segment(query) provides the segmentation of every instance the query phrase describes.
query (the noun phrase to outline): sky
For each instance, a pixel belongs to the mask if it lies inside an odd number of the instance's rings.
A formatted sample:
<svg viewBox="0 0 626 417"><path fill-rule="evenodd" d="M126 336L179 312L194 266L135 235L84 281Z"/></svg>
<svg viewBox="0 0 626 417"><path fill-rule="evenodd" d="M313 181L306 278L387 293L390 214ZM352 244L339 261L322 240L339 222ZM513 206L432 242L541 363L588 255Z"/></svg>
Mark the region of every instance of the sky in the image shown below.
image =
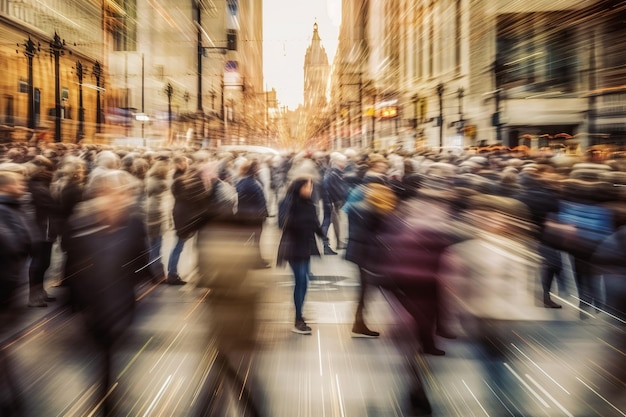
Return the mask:
<svg viewBox="0 0 626 417"><path fill-rule="evenodd" d="M329 65L333 60L337 47L341 17L341 0L263 0L263 21L264 40L263 44L264 62L264 78L266 90L276 89L280 106L287 106L292 110L303 102L304 74L304 59L307 47L310 45L313 32L313 25L317 22L320 37L329 59Z"/></svg>

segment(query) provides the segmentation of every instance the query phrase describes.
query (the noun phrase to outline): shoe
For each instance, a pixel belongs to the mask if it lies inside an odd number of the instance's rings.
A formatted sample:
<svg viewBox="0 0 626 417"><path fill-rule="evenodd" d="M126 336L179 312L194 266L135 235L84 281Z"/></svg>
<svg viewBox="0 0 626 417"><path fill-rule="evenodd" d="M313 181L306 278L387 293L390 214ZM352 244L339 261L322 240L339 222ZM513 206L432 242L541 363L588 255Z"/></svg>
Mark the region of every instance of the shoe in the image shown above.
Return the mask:
<svg viewBox="0 0 626 417"><path fill-rule="evenodd" d="M544 304L543 302L545 308L559 309L563 307L549 299L548 300L544 300Z"/></svg>
<svg viewBox="0 0 626 417"><path fill-rule="evenodd" d="M375 338L380 336L380 332L373 331L368 328L363 324L364 325L354 325L351 332L351 337L356 338Z"/></svg>
<svg viewBox="0 0 626 417"><path fill-rule="evenodd" d="M445 351L438 349L434 347L428 347L430 348L425 348L423 349L423 353L428 354L435 356L443 356L445 355Z"/></svg>
<svg viewBox="0 0 626 417"><path fill-rule="evenodd" d="M166 283L170 285L183 285L187 284L187 282L182 280L178 275L169 275L167 279L166 278Z"/></svg>
<svg viewBox="0 0 626 417"><path fill-rule="evenodd" d="M450 339L456 339L457 337L457 335L453 333L453 332L449 330L444 328L445 329L439 329L436 331L436 335L443 338Z"/></svg>
<svg viewBox="0 0 626 417"><path fill-rule="evenodd" d="M28 306L29 307L39 308L40 307L47 307L47 303L45 302L43 298L36 298L32 299L29 299Z"/></svg>
<svg viewBox="0 0 626 417"><path fill-rule="evenodd" d="M45 291L43 291L42 297L43 301L47 302L56 301L56 297L52 296L51 296Z"/></svg>
<svg viewBox="0 0 626 417"><path fill-rule="evenodd" d="M325 246L324 249L324 255L337 255L337 251L336 253L330 246Z"/></svg>
<svg viewBox="0 0 626 417"><path fill-rule="evenodd" d="M261 260L254 265L253 269L267 269L272 268L272 265L262 260Z"/></svg>
<svg viewBox="0 0 626 417"><path fill-rule="evenodd" d="M294 333L306 335L310 335L312 333L312 329L302 320L303 321L297 321L291 331Z"/></svg>

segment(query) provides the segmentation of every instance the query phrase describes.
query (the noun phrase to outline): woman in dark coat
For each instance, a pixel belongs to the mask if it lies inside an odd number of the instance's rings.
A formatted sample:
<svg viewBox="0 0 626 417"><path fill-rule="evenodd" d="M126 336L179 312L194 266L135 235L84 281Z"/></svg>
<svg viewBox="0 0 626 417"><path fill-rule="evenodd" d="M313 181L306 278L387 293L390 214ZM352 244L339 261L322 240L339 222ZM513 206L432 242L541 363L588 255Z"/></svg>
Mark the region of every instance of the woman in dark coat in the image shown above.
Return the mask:
<svg viewBox="0 0 626 417"><path fill-rule="evenodd" d="M282 265L286 260L293 270L295 281L294 295L295 313L295 324L292 331L301 334L311 334L311 329L306 323L302 314L302 310L308 284L310 267L310 257L320 255L315 236L323 237L315 206L311 198L313 187L313 181L311 177L300 177L293 180L288 189L285 198L281 203L279 209L279 225L284 230L279 244L277 264Z"/></svg>
<svg viewBox="0 0 626 417"><path fill-rule="evenodd" d="M369 184L361 185L364 195L363 199L350 205L347 210L349 231L345 259L356 264L359 270L360 289L354 324L352 328L352 337L378 337L379 333L368 328L364 321L365 298L369 281L368 277L374 267L372 263L380 249L376 235L384 217L395 207L396 199L391 189L383 184L373 182Z"/></svg>

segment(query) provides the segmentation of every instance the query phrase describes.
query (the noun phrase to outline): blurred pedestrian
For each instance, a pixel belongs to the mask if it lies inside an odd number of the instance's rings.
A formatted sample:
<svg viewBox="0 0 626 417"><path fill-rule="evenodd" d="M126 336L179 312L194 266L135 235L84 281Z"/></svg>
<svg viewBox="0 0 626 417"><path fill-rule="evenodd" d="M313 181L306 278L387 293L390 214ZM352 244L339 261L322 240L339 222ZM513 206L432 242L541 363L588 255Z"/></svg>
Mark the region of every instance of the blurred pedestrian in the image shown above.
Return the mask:
<svg viewBox="0 0 626 417"><path fill-rule="evenodd" d="M248 229L252 245L255 249L257 259L255 263L255 268L260 269L272 267L263 258L260 251L260 240L263 229L263 224L268 216L268 213L264 191L258 179L259 167L259 162L255 159L243 161L239 167L239 178L236 184L236 188L238 196L237 217L240 223Z"/></svg>
<svg viewBox="0 0 626 417"><path fill-rule="evenodd" d="M369 329L365 323L364 318L365 303L367 290L371 283L371 271L377 266L372 264L382 248L378 244L378 232L383 220L395 207L397 200L395 195L389 187L378 183L374 183L363 186L364 199L350 205L347 211L349 232L345 259L356 264L359 270L359 296L353 325L351 333L353 337L378 337L381 333Z"/></svg>
<svg viewBox="0 0 626 417"><path fill-rule="evenodd" d="M178 263L186 241L193 237L200 226L206 209L206 200L208 193L198 171L196 166L190 167L187 157L183 155L176 155L174 159L174 172L171 190L174 197L173 218L176 231L176 242L170 254L168 262L168 271L166 283L170 285L185 285L186 281L182 280L178 273Z"/></svg>
<svg viewBox="0 0 626 417"><path fill-rule="evenodd" d="M167 217L164 211L165 204L164 201L168 188L167 177L169 168L167 161L156 161L148 172L146 180L146 220L150 251L150 270L153 283L162 282L166 277L161 253L164 229L164 223Z"/></svg>
<svg viewBox="0 0 626 417"><path fill-rule="evenodd" d="M7 171L0 171L0 265L3 265L0 269L0 333L3 341L6 336L6 326L14 321L12 306L18 285L24 280L23 274L31 249L32 244L26 219L20 204L20 200L26 191L24 177L18 173ZM17 379L13 372L5 349L0 349L0 415L5 416L20 415L22 405L21 394L16 384Z"/></svg>
<svg viewBox="0 0 626 417"><path fill-rule="evenodd" d="M288 187L285 198L280 204L279 211L279 227L283 228L278 250L277 266L288 262L293 272L295 281L294 293L295 323L292 332L302 334L311 334L312 330L306 323L302 311L308 285L310 270L310 257L320 255L315 236L323 237L315 206L311 198L313 191L313 179L309 176L303 176L295 179Z"/></svg>
<svg viewBox="0 0 626 417"><path fill-rule="evenodd" d="M345 248L345 242L342 241L341 228L341 210L347 198L348 190L348 185L343 177L343 171L347 162L345 155L336 152L330 155L330 166L325 172L322 184L322 193L323 211L322 230L324 234L323 242L325 255L334 255L338 254L330 247L328 232L331 224L332 224L335 236L336 248L337 250Z"/></svg>
<svg viewBox="0 0 626 417"><path fill-rule="evenodd" d="M144 219L136 209L136 179L129 173L119 170L110 170L93 177L87 192L91 199L79 203L69 220L62 239L63 248L66 252L65 277L70 288L71 302L75 309L81 312L86 328L103 353L102 380L99 399L103 401L104 415L110 415L112 400L106 396L111 384L111 369L112 349L132 321L135 303L134 285L142 281L147 273L148 256L147 239Z"/></svg>
<svg viewBox="0 0 626 417"><path fill-rule="evenodd" d="M52 247L58 236L58 220L60 212L60 204L53 198L50 187L56 167L50 160L38 154L29 164L30 168L28 186L35 212L35 224L34 229L35 235L31 263L29 269L29 290L28 307L46 307L48 302L56 299L44 290L44 279L51 262Z"/></svg>

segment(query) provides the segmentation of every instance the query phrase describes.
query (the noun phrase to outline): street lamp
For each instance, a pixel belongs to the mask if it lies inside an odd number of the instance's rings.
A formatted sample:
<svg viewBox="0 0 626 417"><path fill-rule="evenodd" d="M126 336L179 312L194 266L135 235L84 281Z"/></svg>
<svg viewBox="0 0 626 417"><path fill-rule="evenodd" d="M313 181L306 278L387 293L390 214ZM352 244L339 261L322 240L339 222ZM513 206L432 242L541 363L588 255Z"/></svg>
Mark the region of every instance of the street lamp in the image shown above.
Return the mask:
<svg viewBox="0 0 626 417"><path fill-rule="evenodd" d="M50 53L54 56L55 74L55 142L62 142L61 133L61 108L60 85L60 76L59 59L64 53L65 45L65 41L61 39L57 33L55 32L53 40L49 43L50 49Z"/></svg>
<svg viewBox="0 0 626 417"><path fill-rule="evenodd" d="M168 82L164 90L167 96L168 100L168 126L170 139L171 139L172 131L172 117L171 100L174 90L172 85Z"/></svg>
<svg viewBox="0 0 626 417"><path fill-rule="evenodd" d="M33 69L33 58L40 49L40 45L33 42L29 35L29 37L23 45L18 44L18 46L25 46L24 54L27 58L28 76L28 101L27 118L28 128L32 130L35 129L34 106L34 92Z"/></svg>
<svg viewBox="0 0 626 417"><path fill-rule="evenodd" d="M76 142L80 142L84 136L84 119L83 96L83 92L82 88L83 84L83 67L81 62L77 59L76 66L76 72L78 80L79 90L79 100L78 119L79 123L78 126Z"/></svg>
<svg viewBox="0 0 626 417"><path fill-rule="evenodd" d="M102 121L101 114L101 101L100 97L101 87L102 67L100 63L97 60L94 65L92 70L92 74L96 80L96 122L96 132L99 133L101 132L101 125Z"/></svg>
<svg viewBox="0 0 626 417"><path fill-rule="evenodd" d="M439 142L440 152L442 151L443 147L443 120L444 122L443 115L443 96L444 88L443 84L439 84L437 87L437 91L439 102L439 108L440 110L438 119L439 125Z"/></svg>

